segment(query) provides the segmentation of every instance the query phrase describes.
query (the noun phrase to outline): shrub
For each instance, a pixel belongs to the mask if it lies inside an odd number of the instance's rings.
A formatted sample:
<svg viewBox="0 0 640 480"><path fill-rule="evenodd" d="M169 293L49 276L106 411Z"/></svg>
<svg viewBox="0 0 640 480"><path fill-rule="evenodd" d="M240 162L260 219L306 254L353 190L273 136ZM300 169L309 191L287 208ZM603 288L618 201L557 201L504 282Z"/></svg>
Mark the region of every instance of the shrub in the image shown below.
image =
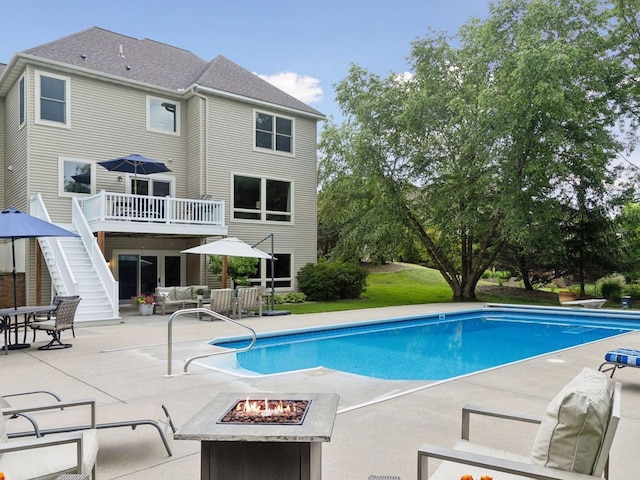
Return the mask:
<svg viewBox="0 0 640 480"><path fill-rule="evenodd" d="M624 281L617 277L611 277L605 279L601 281L600 285L600 289L602 297L610 301L619 302L622 295Z"/></svg>
<svg viewBox="0 0 640 480"><path fill-rule="evenodd" d="M304 303L306 300L306 296L304 293L300 292L292 292L285 294L283 298L283 303L290 303L288 304L297 303Z"/></svg>
<svg viewBox="0 0 640 480"><path fill-rule="evenodd" d="M623 291L624 295L630 296L632 301L635 301L640 300L640 284L638 283L629 283L631 284L627 284L623 287Z"/></svg>
<svg viewBox="0 0 640 480"><path fill-rule="evenodd" d="M300 290L305 294L307 299L313 301L330 301L351 298L358 298L366 287L367 271L359 265L340 261L328 261L315 264L309 263L299 271L297 277Z"/></svg>

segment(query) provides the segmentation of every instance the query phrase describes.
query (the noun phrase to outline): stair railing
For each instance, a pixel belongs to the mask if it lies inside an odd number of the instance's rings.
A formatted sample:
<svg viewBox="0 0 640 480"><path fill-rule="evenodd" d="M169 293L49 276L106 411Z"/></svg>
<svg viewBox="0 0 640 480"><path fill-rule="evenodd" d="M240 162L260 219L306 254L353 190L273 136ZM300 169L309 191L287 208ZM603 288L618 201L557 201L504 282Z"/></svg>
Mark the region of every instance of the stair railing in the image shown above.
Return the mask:
<svg viewBox="0 0 640 480"><path fill-rule="evenodd" d="M72 218L73 224L80 237L87 252L93 267L105 292L106 297L112 309L113 318L119 317L118 283L115 279L94 236L86 219L78 199L74 197L72 200Z"/></svg>
<svg viewBox="0 0 640 480"><path fill-rule="evenodd" d="M56 293L63 295L77 295L79 283L76 281L61 243L58 237L38 237L38 241L43 252L52 280ZM40 193L38 193L30 198L30 214L36 217L51 223L50 217ZM51 258L47 261L48 253ZM58 276L54 275L58 272Z"/></svg>

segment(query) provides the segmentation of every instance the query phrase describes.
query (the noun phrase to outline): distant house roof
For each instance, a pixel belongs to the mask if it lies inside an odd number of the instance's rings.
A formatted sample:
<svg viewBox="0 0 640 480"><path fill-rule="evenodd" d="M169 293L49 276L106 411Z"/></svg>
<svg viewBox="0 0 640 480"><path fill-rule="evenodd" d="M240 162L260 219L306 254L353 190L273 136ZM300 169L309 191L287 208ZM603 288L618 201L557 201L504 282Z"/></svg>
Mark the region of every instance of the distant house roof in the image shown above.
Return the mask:
<svg viewBox="0 0 640 480"><path fill-rule="evenodd" d="M172 90L182 91L196 85L289 108L314 115L323 116L320 112L272 85L259 77L222 56L208 62L186 50L148 39L141 40L109 31L98 27L93 27L88 29L22 52L18 56L22 54L78 67L95 72ZM0 64L0 78L7 65Z"/></svg>

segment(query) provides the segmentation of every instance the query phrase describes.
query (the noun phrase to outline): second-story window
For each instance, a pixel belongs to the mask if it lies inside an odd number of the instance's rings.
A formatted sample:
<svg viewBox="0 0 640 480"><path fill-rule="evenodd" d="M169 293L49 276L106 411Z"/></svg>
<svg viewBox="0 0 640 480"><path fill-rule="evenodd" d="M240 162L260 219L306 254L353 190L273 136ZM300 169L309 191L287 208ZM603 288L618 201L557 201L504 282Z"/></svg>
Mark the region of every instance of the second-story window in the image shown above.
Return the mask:
<svg viewBox="0 0 640 480"><path fill-rule="evenodd" d="M180 106L179 102L172 101L164 99L152 97L147 97L147 128L150 130L169 133L179 134L180 125L179 121L180 117Z"/></svg>
<svg viewBox="0 0 640 480"><path fill-rule="evenodd" d="M267 149L272 151L293 154L293 121L292 119L261 112L255 112L255 148Z"/></svg>
<svg viewBox="0 0 640 480"><path fill-rule="evenodd" d="M36 104L36 121L39 123L61 126L69 126L69 78L49 73L40 72L36 72L36 95L38 100Z"/></svg>
<svg viewBox="0 0 640 480"><path fill-rule="evenodd" d="M235 175L233 179L233 219L265 221L292 222L292 201L293 187L291 182L266 178Z"/></svg>

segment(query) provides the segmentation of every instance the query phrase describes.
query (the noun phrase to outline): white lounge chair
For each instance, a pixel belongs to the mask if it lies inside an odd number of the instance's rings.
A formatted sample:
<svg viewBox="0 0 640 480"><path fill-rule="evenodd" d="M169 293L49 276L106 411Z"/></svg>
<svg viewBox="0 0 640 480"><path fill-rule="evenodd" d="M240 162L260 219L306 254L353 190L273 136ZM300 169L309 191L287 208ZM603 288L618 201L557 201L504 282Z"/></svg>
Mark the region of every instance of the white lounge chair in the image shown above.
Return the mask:
<svg viewBox="0 0 640 480"><path fill-rule="evenodd" d="M612 384L604 373L585 368L582 373L572 380L551 402L543 417L539 417L468 405L462 411L462 438L453 449L424 444L418 451L418 480L460 479L464 475L472 475L476 480L485 475L504 480L516 476L536 479L589 480L608 478L608 457L620 416L621 384ZM530 457L470 442L470 414L483 415L503 419L536 424L540 424ZM429 476L429 459L443 461L434 473Z"/></svg>

